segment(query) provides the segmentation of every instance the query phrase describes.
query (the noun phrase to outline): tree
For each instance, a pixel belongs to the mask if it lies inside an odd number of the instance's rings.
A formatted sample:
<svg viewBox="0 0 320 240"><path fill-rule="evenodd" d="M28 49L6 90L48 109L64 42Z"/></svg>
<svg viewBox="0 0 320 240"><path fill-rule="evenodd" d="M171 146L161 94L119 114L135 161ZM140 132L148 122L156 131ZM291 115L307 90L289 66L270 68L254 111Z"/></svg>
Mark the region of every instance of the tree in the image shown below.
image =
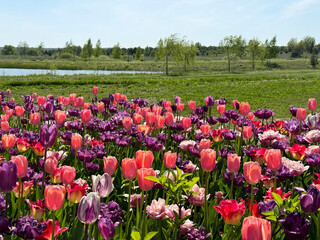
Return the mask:
<svg viewBox="0 0 320 240"><path fill-rule="evenodd" d="M16 50L14 46L10 45L5 45L1 51L1 54L4 55L14 55L16 54Z"/></svg>
<svg viewBox="0 0 320 240"><path fill-rule="evenodd" d="M295 45L291 53L291 57L294 58L300 58L303 54L305 51L305 46L303 42L304 41L301 41Z"/></svg>
<svg viewBox="0 0 320 240"><path fill-rule="evenodd" d="M141 60L142 54L140 46L136 49L135 56L135 57L137 60Z"/></svg>
<svg viewBox="0 0 320 240"><path fill-rule="evenodd" d="M184 55L184 69L185 73L187 70L187 66L194 64L195 58L197 54L198 50L198 49L195 44L187 42L186 41L183 49Z"/></svg>
<svg viewBox="0 0 320 240"><path fill-rule="evenodd" d="M245 53L246 42L241 36L233 36L232 35L225 37L219 44L220 48L227 54L228 66L228 70L230 73L231 69L231 60L233 60L237 57L242 57Z"/></svg>
<svg viewBox="0 0 320 240"><path fill-rule="evenodd" d="M93 47L91 41L91 39L89 38L86 45L87 45L87 50L89 59L93 54Z"/></svg>
<svg viewBox="0 0 320 240"><path fill-rule="evenodd" d="M266 60L267 58L267 64L270 65L270 59L275 58L278 56L279 52L279 48L280 47L276 46L277 39L276 41L276 36L274 36L269 42L268 38L265 42L265 52L264 56Z"/></svg>
<svg viewBox="0 0 320 240"><path fill-rule="evenodd" d="M261 52L260 44L261 44L259 40L255 39L251 39L249 42L247 47L248 53L252 60L252 69L255 69L255 60L259 55Z"/></svg>
<svg viewBox="0 0 320 240"><path fill-rule="evenodd" d="M313 51L315 44L315 38L310 36L306 36L303 40L303 43L307 52L309 53L313 53Z"/></svg>
<svg viewBox="0 0 320 240"><path fill-rule="evenodd" d="M84 44L84 45L81 52L81 57L84 58L88 58L89 56L87 44Z"/></svg>
<svg viewBox="0 0 320 240"><path fill-rule="evenodd" d="M17 48L19 55L27 55L27 54L29 47L26 41L22 42L20 42Z"/></svg>
<svg viewBox="0 0 320 240"><path fill-rule="evenodd" d="M98 58L101 54L102 56L102 52L101 43L100 39L99 39L96 44L94 51L94 56Z"/></svg>
<svg viewBox="0 0 320 240"><path fill-rule="evenodd" d="M318 56L316 51L315 50L311 53L313 54L310 56L310 63L314 69L315 67L316 69L317 64L319 64Z"/></svg>
<svg viewBox="0 0 320 240"><path fill-rule="evenodd" d="M287 46L287 48L288 52L292 52L297 43L297 39L296 38L292 38L288 41Z"/></svg>
<svg viewBox="0 0 320 240"><path fill-rule="evenodd" d="M120 59L122 54L121 47L120 49L120 44L118 43L115 45L114 46L112 50L112 55L114 59Z"/></svg>
<svg viewBox="0 0 320 240"><path fill-rule="evenodd" d="M40 56L44 55L44 43L42 42L38 45L37 52L38 50L38 55L42 55Z"/></svg>

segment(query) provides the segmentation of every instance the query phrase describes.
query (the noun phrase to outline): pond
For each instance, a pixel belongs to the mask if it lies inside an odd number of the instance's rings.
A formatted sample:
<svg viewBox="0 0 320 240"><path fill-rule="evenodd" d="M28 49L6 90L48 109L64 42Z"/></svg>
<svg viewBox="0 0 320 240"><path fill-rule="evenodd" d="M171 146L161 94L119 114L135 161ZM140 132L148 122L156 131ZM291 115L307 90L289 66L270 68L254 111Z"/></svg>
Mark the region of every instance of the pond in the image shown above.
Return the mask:
<svg viewBox="0 0 320 240"><path fill-rule="evenodd" d="M162 72L141 71L118 71L98 70L58 70L38 69L28 69L8 68L0 68L0 76L24 76L37 74L38 75L42 74L63 75L67 75L88 74L107 75L114 74L161 74Z"/></svg>

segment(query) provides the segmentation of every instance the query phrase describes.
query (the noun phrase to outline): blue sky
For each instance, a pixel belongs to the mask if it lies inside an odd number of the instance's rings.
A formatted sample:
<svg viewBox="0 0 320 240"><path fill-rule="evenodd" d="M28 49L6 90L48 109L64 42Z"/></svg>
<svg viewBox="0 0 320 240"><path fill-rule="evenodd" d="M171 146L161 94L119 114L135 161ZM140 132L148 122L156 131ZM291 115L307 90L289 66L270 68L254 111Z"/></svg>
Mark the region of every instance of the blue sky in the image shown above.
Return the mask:
<svg viewBox="0 0 320 240"><path fill-rule="evenodd" d="M219 41L228 35L241 35L247 39L256 37L263 41L277 35L278 44L285 45L291 37L295 37L299 40L307 35L314 36L318 44L320 40L319 22L320 0L192 0L74 0L0 0L0 46L7 44L17 46L19 42L25 41L31 46L37 46L40 42L44 42L45 47L63 47L67 41L71 40L75 45L83 45L90 37L94 44L100 38L103 47L111 47L119 42L122 47L147 46L156 46L159 39L177 33L188 40L206 45L218 45Z"/></svg>

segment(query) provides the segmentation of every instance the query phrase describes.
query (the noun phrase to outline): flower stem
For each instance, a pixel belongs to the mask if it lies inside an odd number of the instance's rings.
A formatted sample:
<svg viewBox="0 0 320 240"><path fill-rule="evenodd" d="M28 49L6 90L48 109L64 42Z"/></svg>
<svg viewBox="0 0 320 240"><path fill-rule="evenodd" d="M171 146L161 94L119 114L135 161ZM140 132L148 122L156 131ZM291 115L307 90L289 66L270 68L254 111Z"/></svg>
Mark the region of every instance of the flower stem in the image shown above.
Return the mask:
<svg viewBox="0 0 320 240"><path fill-rule="evenodd" d="M208 210L207 212L208 206L207 198L208 192L208 183L209 177L208 179L209 174L207 171L205 174L205 205L204 220L204 225L206 230L209 231L207 224L208 219L207 218Z"/></svg>
<svg viewBox="0 0 320 240"><path fill-rule="evenodd" d="M234 173L232 173L232 178L230 192L230 197L228 198L232 199L233 197L233 192L234 178Z"/></svg>
<svg viewBox="0 0 320 240"><path fill-rule="evenodd" d="M55 224L55 211L53 211L52 214L53 214L53 218L52 229L51 240L54 240L54 236Z"/></svg>
<svg viewBox="0 0 320 240"><path fill-rule="evenodd" d="M251 203L250 214L252 217L253 207L253 200L254 196L253 191L253 185L251 185Z"/></svg>
<svg viewBox="0 0 320 240"><path fill-rule="evenodd" d="M277 173L276 175L277 171L274 171L274 193L276 193L277 183Z"/></svg>
<svg viewBox="0 0 320 240"><path fill-rule="evenodd" d="M128 207L126 221L127 221L126 225L126 229L125 236L128 237L128 232L130 224L130 204L131 198L130 200L131 196L132 180L129 180L129 192L128 203Z"/></svg>
<svg viewBox="0 0 320 240"><path fill-rule="evenodd" d="M19 177L19 181L18 192L18 209L17 218L19 218L21 213L21 177Z"/></svg>

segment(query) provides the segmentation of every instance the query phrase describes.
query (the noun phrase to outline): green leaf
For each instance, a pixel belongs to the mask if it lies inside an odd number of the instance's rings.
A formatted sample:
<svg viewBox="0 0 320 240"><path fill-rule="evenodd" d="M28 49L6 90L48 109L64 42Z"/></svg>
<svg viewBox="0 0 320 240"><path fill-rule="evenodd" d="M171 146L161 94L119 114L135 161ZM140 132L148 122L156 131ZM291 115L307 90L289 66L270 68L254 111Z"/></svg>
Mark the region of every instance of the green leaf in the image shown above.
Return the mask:
<svg viewBox="0 0 320 240"><path fill-rule="evenodd" d="M277 221L277 218L274 216L269 216L265 219L273 221Z"/></svg>
<svg viewBox="0 0 320 240"><path fill-rule="evenodd" d="M267 212L263 212L261 213L265 216L274 216L274 211L265 211Z"/></svg>
<svg viewBox="0 0 320 240"><path fill-rule="evenodd" d="M146 176L148 177L144 177L144 179L150 180L158 183L161 184L158 178L153 176Z"/></svg>
<svg viewBox="0 0 320 240"><path fill-rule="evenodd" d="M131 231L131 236L133 239L134 240L141 240L141 236L139 232L135 231L133 231L132 233Z"/></svg>
<svg viewBox="0 0 320 240"><path fill-rule="evenodd" d="M145 236L144 240L149 240L153 238L158 232L150 232Z"/></svg>
<svg viewBox="0 0 320 240"><path fill-rule="evenodd" d="M277 205L280 207L283 205L283 201L279 194L272 192L273 197Z"/></svg>

